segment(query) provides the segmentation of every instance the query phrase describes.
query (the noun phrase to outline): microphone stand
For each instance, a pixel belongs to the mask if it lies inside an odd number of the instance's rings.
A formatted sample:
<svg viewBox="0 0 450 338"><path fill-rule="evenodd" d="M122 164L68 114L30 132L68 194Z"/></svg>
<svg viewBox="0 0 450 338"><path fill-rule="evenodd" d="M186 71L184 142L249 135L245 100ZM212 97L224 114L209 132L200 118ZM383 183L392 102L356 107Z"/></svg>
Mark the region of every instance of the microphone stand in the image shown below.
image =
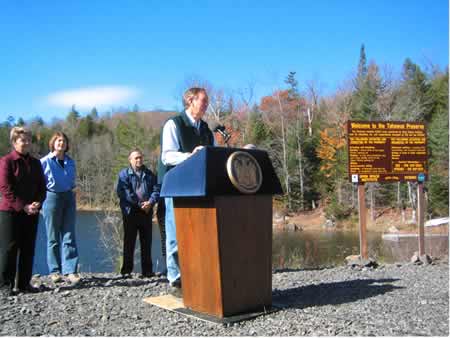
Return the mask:
<svg viewBox="0 0 450 338"><path fill-rule="evenodd" d="M220 133L223 138L224 141L228 148L229 147L230 147L229 143L227 142L230 140L231 136L230 134L226 133L223 131L219 129L217 131Z"/></svg>

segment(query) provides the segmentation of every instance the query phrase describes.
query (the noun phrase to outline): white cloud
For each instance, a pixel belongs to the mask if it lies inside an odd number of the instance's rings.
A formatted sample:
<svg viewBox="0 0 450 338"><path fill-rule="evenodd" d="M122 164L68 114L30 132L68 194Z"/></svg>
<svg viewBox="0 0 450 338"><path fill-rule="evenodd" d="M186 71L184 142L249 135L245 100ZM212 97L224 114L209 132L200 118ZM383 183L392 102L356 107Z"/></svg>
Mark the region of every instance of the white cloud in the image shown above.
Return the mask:
<svg viewBox="0 0 450 338"><path fill-rule="evenodd" d="M78 108L82 108L103 107L109 107L119 105L133 104L133 102L129 101L137 96L138 92L135 88L123 86L101 86L97 87L90 87L68 90L61 91L50 94L47 98L47 101L50 105L60 107L70 107L74 105Z"/></svg>

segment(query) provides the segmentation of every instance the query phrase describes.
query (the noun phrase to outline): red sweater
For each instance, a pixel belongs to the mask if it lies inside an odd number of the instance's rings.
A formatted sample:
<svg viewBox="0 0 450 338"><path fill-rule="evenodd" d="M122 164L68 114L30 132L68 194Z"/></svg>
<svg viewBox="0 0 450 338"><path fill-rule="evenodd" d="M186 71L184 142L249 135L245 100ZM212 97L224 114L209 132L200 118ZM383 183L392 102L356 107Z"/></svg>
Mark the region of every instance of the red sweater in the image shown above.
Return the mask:
<svg viewBox="0 0 450 338"><path fill-rule="evenodd" d="M25 205L36 201L42 203L46 197L46 183L41 164L39 160L29 155L22 155L14 150L0 159L0 211L14 211L19 212L23 209Z"/></svg>

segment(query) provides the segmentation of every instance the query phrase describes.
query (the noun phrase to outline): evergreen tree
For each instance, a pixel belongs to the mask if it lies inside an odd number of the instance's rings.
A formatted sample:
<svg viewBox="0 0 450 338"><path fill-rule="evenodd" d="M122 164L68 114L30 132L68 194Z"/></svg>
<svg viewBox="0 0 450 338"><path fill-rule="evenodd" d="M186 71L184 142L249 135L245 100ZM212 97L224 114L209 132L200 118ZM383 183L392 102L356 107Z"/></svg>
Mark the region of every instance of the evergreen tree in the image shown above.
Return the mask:
<svg viewBox="0 0 450 338"><path fill-rule="evenodd" d="M7 117L7 122L11 127L15 125L15 118L11 115Z"/></svg>
<svg viewBox="0 0 450 338"><path fill-rule="evenodd" d="M9 137L10 131L10 127L9 122L5 121L6 122L0 123L0 156L3 156L7 154L11 149L10 141Z"/></svg>
<svg viewBox="0 0 450 338"><path fill-rule="evenodd" d="M288 90L289 94L292 98L298 98L299 95L298 90L298 82L295 77L296 73L297 72L290 71L286 79L285 78L285 83L288 84L289 88Z"/></svg>
<svg viewBox="0 0 450 338"><path fill-rule="evenodd" d="M355 79L355 89L352 96L351 113L351 119L356 120L373 120L378 118L378 113L376 107L376 103L379 91L381 87L381 82L377 65L373 62L367 67L366 57L364 45L362 45L360 53L360 59L359 61L357 75Z"/></svg>
<svg viewBox="0 0 450 338"><path fill-rule="evenodd" d="M449 209L449 188L448 184L449 180L449 118L448 114L449 108L448 104L449 92L449 88L448 84L449 78L448 70L445 74L440 74L432 80L429 92L429 96L432 101L431 110L431 121L428 127L429 167L429 209L432 214L442 216L448 215Z"/></svg>
<svg viewBox="0 0 450 338"><path fill-rule="evenodd" d="M398 91L398 98L393 110L393 114L396 120L417 121L430 121L431 117L431 101L428 94L429 86L426 74L422 71L418 65L413 63L408 57L403 64L402 77L402 82Z"/></svg>
<svg viewBox="0 0 450 338"><path fill-rule="evenodd" d="M99 116L98 112L96 108L97 107L93 107L90 113L90 115L93 120L97 120Z"/></svg>
<svg viewBox="0 0 450 338"><path fill-rule="evenodd" d="M90 115L88 115L84 118L80 119L78 126L77 131L78 136L82 139L87 139L91 138L94 134L95 130L95 123L93 117Z"/></svg>
<svg viewBox="0 0 450 338"><path fill-rule="evenodd" d="M367 76L367 62L364 43L363 45L362 43L360 50L360 54L357 72L356 83L356 88L358 89L362 87L363 86Z"/></svg>
<svg viewBox="0 0 450 338"><path fill-rule="evenodd" d="M77 123L80 117L80 113L75 109L75 105L72 105L71 109L66 119L67 121L68 122L73 125Z"/></svg>

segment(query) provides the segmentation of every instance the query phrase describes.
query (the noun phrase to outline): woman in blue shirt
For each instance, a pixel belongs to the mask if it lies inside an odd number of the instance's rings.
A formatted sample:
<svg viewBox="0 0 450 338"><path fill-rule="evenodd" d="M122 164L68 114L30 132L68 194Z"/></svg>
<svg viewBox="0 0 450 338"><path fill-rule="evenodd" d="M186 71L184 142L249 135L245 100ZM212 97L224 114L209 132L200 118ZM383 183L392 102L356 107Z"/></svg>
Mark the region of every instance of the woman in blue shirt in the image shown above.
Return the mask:
<svg viewBox="0 0 450 338"><path fill-rule="evenodd" d="M69 141L67 136L61 132L56 132L51 138L49 142L50 153L41 159L42 166L46 179L47 197L43 206L43 213L46 226L47 238L47 262L52 281L56 283L62 281L62 275L66 276L73 285L81 280L78 274L78 253L75 236L76 208L76 201L74 192L76 177L76 171L75 162L66 154L69 149Z"/></svg>

